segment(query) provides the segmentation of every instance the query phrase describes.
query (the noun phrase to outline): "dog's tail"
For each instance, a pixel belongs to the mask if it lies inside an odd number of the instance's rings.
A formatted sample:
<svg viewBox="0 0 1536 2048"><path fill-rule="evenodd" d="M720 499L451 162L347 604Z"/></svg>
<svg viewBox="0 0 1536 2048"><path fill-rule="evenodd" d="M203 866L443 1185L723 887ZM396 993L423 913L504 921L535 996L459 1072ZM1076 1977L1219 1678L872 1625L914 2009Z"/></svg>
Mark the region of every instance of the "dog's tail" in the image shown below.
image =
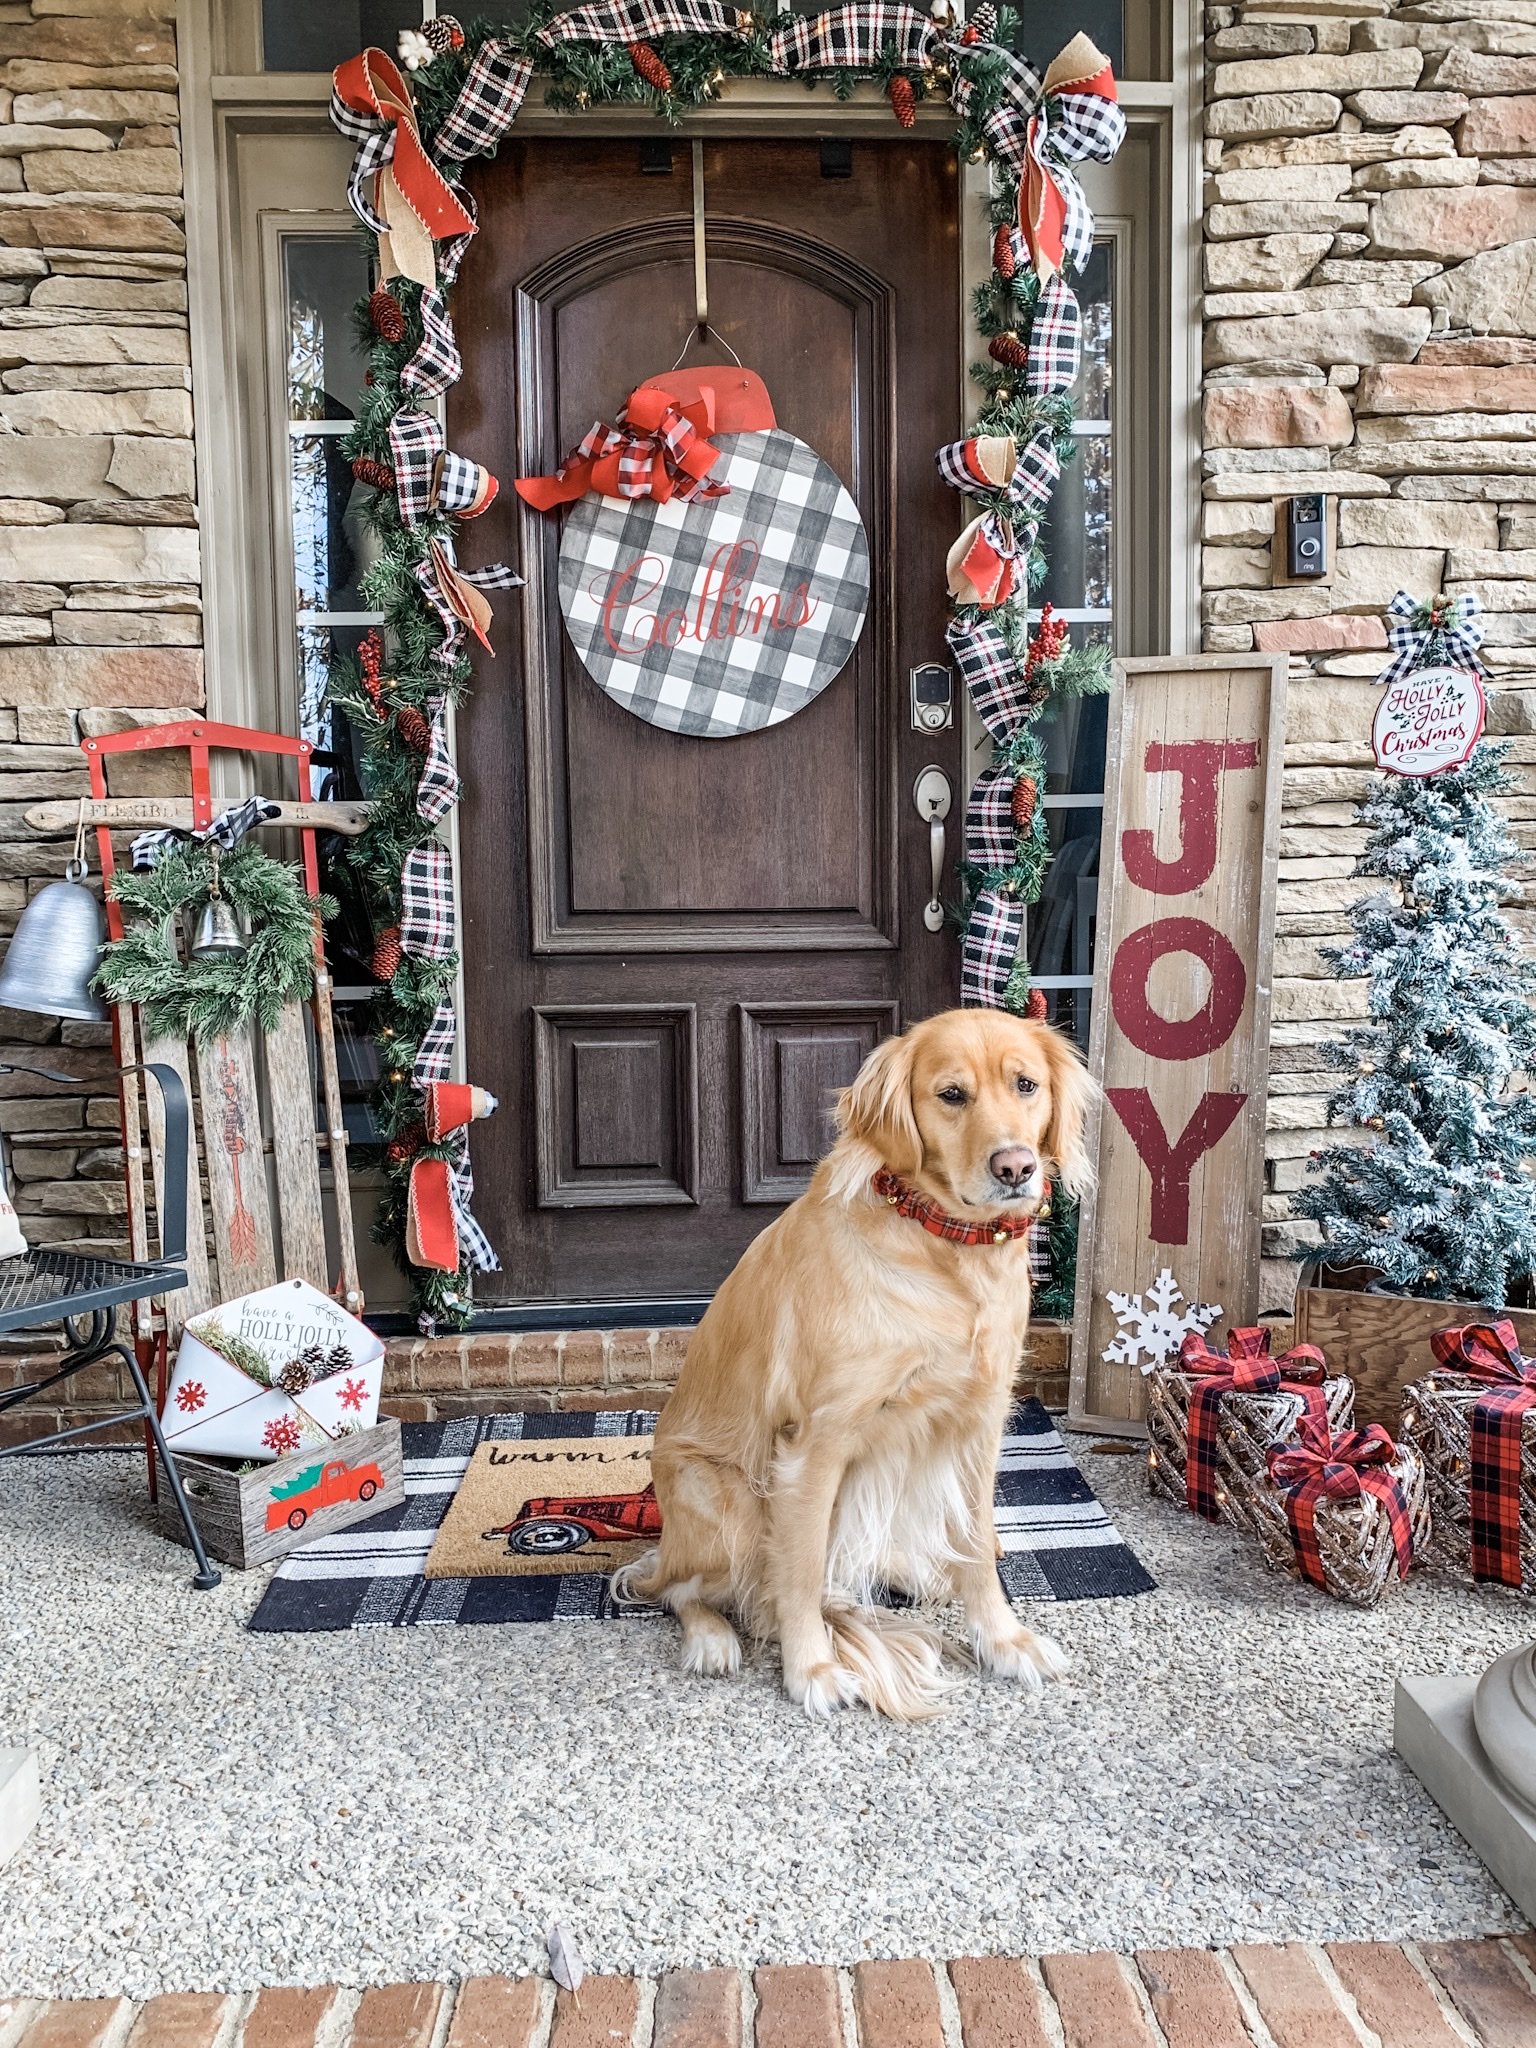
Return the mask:
<svg viewBox="0 0 1536 2048"><path fill-rule="evenodd" d="M960 1682L944 1668L942 1640L936 1631L912 1616L884 1610L841 1606L827 1609L826 1618L838 1664L855 1676L860 1700L876 1712L896 1720L924 1720L942 1713Z"/></svg>
<svg viewBox="0 0 1536 2048"><path fill-rule="evenodd" d="M660 1549L654 1545L637 1558L621 1566L610 1575L609 1588L611 1596L617 1606L647 1606L660 1604L666 1586L660 1568Z"/></svg>

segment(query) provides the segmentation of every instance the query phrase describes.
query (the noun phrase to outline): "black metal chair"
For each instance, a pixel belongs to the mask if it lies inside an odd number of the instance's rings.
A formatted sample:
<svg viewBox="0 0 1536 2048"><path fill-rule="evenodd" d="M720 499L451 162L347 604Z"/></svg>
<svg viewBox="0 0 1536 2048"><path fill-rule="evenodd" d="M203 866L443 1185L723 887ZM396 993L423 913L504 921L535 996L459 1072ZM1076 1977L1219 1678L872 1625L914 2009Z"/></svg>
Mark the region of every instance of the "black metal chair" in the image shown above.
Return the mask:
<svg viewBox="0 0 1536 2048"><path fill-rule="evenodd" d="M165 1118L164 1177L160 1222L161 1254L157 1261L124 1261L39 1247L0 1262L0 1335L62 1321L66 1342L64 1362L48 1376L0 1393L0 1414L67 1381L73 1375L115 1353L128 1371L140 1405L125 1412L0 1449L0 1459L43 1450L122 1422L144 1421L196 1560L195 1587L209 1590L222 1578L210 1563L172 1455L168 1451L149 1385L133 1348L116 1337L117 1308L125 1304L185 1289L189 1104L181 1079L169 1065L153 1062L121 1068L122 1074L151 1074L160 1088ZM0 1064L0 1072L19 1072L73 1085L76 1079L43 1066Z"/></svg>

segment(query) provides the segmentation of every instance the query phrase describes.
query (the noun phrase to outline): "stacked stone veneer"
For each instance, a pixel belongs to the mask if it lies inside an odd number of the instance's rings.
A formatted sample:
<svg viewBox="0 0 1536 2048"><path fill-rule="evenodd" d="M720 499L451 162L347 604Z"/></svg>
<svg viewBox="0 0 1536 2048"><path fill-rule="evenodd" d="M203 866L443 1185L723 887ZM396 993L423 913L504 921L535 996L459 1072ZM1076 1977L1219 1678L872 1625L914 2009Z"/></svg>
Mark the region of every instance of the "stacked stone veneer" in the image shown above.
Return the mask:
<svg viewBox="0 0 1536 2048"><path fill-rule="evenodd" d="M1285 1219L1320 1133L1327 1080L1315 1047L1364 1011L1364 985L1331 979L1318 949L1345 934L1353 858L1364 841L1352 814L1371 772L1368 736L1386 640L1380 611L1396 590L1475 592L1485 605L1495 733L1509 734L1518 790L1503 803L1522 846L1536 848L1536 261L1536 0L1425 0L1419 5L1306 3L1206 9L1203 639L1209 651L1283 651L1291 657L1265 1198L1266 1300L1288 1305L1295 1271L1284 1255L1312 1229ZM1338 516L1331 582L1277 588L1276 499L1326 491Z"/></svg>

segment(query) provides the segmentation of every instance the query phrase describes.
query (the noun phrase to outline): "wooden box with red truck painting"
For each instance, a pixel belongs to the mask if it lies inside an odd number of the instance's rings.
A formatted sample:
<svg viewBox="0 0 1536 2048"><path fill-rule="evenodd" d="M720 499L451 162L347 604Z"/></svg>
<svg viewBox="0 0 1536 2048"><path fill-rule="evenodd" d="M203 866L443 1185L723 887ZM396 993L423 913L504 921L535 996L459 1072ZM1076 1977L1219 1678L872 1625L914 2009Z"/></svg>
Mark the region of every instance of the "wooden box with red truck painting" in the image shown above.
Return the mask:
<svg viewBox="0 0 1536 2048"><path fill-rule="evenodd" d="M388 1418L372 1428L242 1471L239 1461L182 1453L176 1458L189 1503L211 1556L241 1570L268 1562L322 1536L328 1536L404 1501L400 1423ZM162 1479L158 1511L162 1532L180 1538L181 1529Z"/></svg>

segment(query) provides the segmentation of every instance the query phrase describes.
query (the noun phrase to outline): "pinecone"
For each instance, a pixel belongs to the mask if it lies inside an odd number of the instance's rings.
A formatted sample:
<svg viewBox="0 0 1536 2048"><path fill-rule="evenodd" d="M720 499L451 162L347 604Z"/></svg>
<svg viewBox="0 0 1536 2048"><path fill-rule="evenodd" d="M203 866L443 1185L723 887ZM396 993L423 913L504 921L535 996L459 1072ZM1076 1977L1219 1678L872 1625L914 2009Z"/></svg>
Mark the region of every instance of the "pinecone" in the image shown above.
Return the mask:
<svg viewBox="0 0 1536 2048"><path fill-rule="evenodd" d="M386 1147L386 1157L392 1164L402 1164L415 1157L426 1139L425 1125L418 1121L409 1126L390 1141Z"/></svg>
<svg viewBox="0 0 1536 2048"><path fill-rule="evenodd" d="M277 1375L276 1384L283 1391L292 1397L302 1393L311 1385L314 1376L301 1357L297 1357L284 1364Z"/></svg>
<svg viewBox="0 0 1536 2048"><path fill-rule="evenodd" d="M338 1341L325 1355L324 1363L326 1376L351 1369L355 1362L349 1348L343 1343Z"/></svg>
<svg viewBox="0 0 1536 2048"><path fill-rule="evenodd" d="M994 235L993 252L993 267L996 273L1005 280L1011 280L1016 274L1016 260L1014 250L1012 225L1005 222L998 226Z"/></svg>
<svg viewBox="0 0 1536 2048"><path fill-rule="evenodd" d="M309 1369L312 1379L321 1377L326 1355L322 1347L317 1343L306 1347L298 1356L300 1361Z"/></svg>
<svg viewBox="0 0 1536 2048"><path fill-rule="evenodd" d="M463 48L465 41L465 33L460 23L452 15L439 15L422 24L421 32L435 55Z"/></svg>
<svg viewBox="0 0 1536 2048"><path fill-rule="evenodd" d="M415 706L407 705L398 710L395 717L395 725L401 737L412 750L423 755L427 753L431 744L431 725L423 713Z"/></svg>
<svg viewBox="0 0 1536 2048"><path fill-rule="evenodd" d="M1028 349L1014 330L1006 330L992 338L988 344L988 354L998 363L1014 370L1023 370L1028 364Z"/></svg>
<svg viewBox="0 0 1536 2048"><path fill-rule="evenodd" d="M398 343L405 337L406 321L404 312L396 298L384 287L380 286L371 293L367 303L371 321L380 338L389 343Z"/></svg>
<svg viewBox="0 0 1536 2048"><path fill-rule="evenodd" d="M385 463L370 456L360 456L353 459L351 466L353 477L364 485L379 491L392 491L396 485L395 472Z"/></svg>
<svg viewBox="0 0 1536 2048"><path fill-rule="evenodd" d="M1029 831L1035 815L1037 791L1035 778L1028 776L1018 776L1014 783L1011 799L1011 816L1016 833L1023 834Z"/></svg>
<svg viewBox="0 0 1536 2048"><path fill-rule="evenodd" d="M992 0L983 0L971 16L962 39L966 43L995 41L998 22L998 11Z"/></svg>
<svg viewBox="0 0 1536 2048"><path fill-rule="evenodd" d="M1026 1015L1031 1019L1044 1022L1047 1016L1047 999L1044 991L1037 987L1031 987L1026 1000Z"/></svg>
<svg viewBox="0 0 1536 2048"><path fill-rule="evenodd" d="M658 52L648 42L636 41L627 44L627 51L636 74L655 91L660 94L670 93L673 83L670 71Z"/></svg>
<svg viewBox="0 0 1536 2048"><path fill-rule="evenodd" d="M892 76L887 85L887 96L899 125L906 130L912 129L916 122L916 98L911 80L905 74L897 73Z"/></svg>
<svg viewBox="0 0 1536 2048"><path fill-rule="evenodd" d="M392 980L400 965L403 955L401 928L397 925L391 925L376 936L370 967L376 979L386 983Z"/></svg>

